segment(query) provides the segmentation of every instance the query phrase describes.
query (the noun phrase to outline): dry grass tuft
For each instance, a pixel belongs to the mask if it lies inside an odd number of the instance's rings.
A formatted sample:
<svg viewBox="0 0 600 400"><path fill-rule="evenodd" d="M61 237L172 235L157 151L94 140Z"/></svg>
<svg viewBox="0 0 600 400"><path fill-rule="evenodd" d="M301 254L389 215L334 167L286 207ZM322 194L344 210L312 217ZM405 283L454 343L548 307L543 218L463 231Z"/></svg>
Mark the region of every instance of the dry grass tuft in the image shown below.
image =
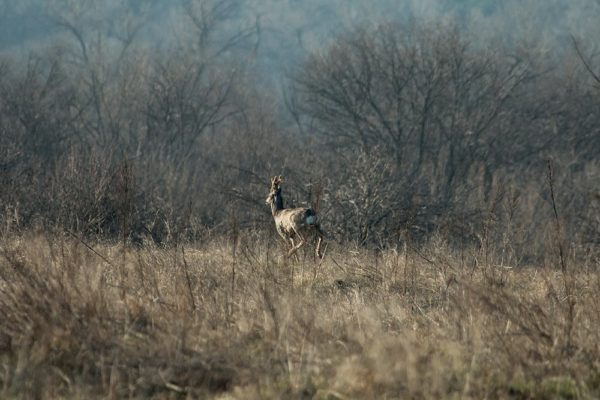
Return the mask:
<svg viewBox="0 0 600 400"><path fill-rule="evenodd" d="M484 266L475 263L478 253L457 255L437 241L421 250L371 252L331 245L323 262L316 265L310 257L288 264L281 256L281 250L249 233L241 235L234 245L224 240L182 248L130 248L119 245L85 244L72 237L33 235L3 239L0 248L0 397L5 398L303 398L328 399L365 398L595 398L600 396L600 275L595 264L584 269L570 264L570 269L547 267L513 269L491 263Z"/></svg>

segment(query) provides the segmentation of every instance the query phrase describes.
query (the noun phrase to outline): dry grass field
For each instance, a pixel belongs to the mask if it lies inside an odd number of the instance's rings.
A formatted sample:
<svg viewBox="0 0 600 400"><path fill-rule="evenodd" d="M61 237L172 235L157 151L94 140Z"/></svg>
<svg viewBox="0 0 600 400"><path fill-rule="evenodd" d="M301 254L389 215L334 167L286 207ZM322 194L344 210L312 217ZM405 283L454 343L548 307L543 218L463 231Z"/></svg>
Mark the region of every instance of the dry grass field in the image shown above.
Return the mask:
<svg viewBox="0 0 600 400"><path fill-rule="evenodd" d="M377 252L329 244L323 261L316 264L308 252L298 260L285 261L278 245L259 234L246 233L235 239L211 239L202 244L163 248L146 245L138 248L87 242L63 235L33 234L3 238L0 247L0 398L203 398L236 399L472 398L555 399L600 397L600 274L594 262L564 260L564 267L550 248L545 265L515 268L490 248L455 253L439 239L419 249L405 247Z"/></svg>
<svg viewBox="0 0 600 400"><path fill-rule="evenodd" d="M600 0L288 1L226 0L0 1L0 400L59 399L600 399ZM324 239L322 260L304 241L312 235Z"/></svg>

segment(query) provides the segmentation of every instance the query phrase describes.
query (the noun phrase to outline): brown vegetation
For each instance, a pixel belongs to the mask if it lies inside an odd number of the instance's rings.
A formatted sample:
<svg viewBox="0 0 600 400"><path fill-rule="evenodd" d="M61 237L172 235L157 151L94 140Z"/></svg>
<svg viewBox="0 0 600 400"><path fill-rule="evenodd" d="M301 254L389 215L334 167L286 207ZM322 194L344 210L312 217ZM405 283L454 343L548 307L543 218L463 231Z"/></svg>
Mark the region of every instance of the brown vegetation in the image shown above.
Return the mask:
<svg viewBox="0 0 600 400"><path fill-rule="evenodd" d="M114 245L89 245L71 236L26 235L3 240L0 267L0 366L0 392L3 397L73 398L124 397L176 398L197 397L240 398L596 398L600 393L598 364L600 276L594 263L569 264L563 271L557 258L545 265L519 269L496 258L485 263L481 249L455 252L438 239L418 250L410 247L379 252L343 247L330 248L324 262L286 262L281 249L260 238L260 233L247 233L231 241L217 239L198 246L135 249Z"/></svg>
<svg viewBox="0 0 600 400"><path fill-rule="evenodd" d="M228 38L212 34L232 11L225 1L190 1L179 44L168 49L150 50L135 41L139 21L120 13L114 21L95 21L86 32L85 13L60 14L55 20L66 40L23 57L0 54L0 397L5 398L186 398L600 398L600 303L600 123L597 61L591 39L572 38L552 53L531 43L483 44L453 23L423 24L417 21L360 28L341 34L326 48L314 53L292 74L285 101L252 80L248 49L259 23ZM287 175L286 207L317 211L329 244L324 259L317 261L298 250L299 259L290 261L274 238L273 219L263 201L270 175Z"/></svg>

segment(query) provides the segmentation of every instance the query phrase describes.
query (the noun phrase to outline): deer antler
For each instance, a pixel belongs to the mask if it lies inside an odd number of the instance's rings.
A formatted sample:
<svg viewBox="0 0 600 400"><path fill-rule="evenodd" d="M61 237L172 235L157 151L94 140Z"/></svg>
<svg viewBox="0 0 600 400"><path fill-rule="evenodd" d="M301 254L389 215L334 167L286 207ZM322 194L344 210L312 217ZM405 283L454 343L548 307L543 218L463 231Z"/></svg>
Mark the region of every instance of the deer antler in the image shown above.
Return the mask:
<svg viewBox="0 0 600 400"><path fill-rule="evenodd" d="M276 176L271 179L271 188L272 190L276 189L279 184L283 182L283 176L279 175L280 176Z"/></svg>

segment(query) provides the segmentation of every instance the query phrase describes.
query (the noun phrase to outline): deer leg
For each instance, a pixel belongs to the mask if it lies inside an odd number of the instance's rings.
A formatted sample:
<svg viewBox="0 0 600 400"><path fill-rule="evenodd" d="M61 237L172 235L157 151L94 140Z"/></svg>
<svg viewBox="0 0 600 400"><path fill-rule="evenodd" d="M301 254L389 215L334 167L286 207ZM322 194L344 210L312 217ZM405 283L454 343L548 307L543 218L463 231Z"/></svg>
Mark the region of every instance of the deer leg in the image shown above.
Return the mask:
<svg viewBox="0 0 600 400"><path fill-rule="evenodd" d="M296 255L297 258L297 254L294 254L307 242L303 241L300 241L297 245L292 248L288 253L288 257L290 257L292 255Z"/></svg>
<svg viewBox="0 0 600 400"><path fill-rule="evenodd" d="M317 258L321 259L323 258L323 254L321 252L321 246L323 239L324 234L319 225L315 225L315 228L317 236L317 241L315 250Z"/></svg>
<svg viewBox="0 0 600 400"><path fill-rule="evenodd" d="M293 246L293 247L288 253L288 257L296 253L298 249L300 249L306 242L304 238L297 232L296 231L296 235L299 239L299 241L297 245Z"/></svg>
<svg viewBox="0 0 600 400"><path fill-rule="evenodd" d="M321 259L324 256L321 254L321 250L322 236L318 236L316 246L315 252L317 258Z"/></svg>
<svg viewBox="0 0 600 400"><path fill-rule="evenodd" d="M295 243L293 238L291 237L289 238L291 245L291 247L289 251L288 252L288 257L289 257L293 254L294 254L296 262L299 262L299 259L297 254L293 253L293 252L295 248Z"/></svg>

